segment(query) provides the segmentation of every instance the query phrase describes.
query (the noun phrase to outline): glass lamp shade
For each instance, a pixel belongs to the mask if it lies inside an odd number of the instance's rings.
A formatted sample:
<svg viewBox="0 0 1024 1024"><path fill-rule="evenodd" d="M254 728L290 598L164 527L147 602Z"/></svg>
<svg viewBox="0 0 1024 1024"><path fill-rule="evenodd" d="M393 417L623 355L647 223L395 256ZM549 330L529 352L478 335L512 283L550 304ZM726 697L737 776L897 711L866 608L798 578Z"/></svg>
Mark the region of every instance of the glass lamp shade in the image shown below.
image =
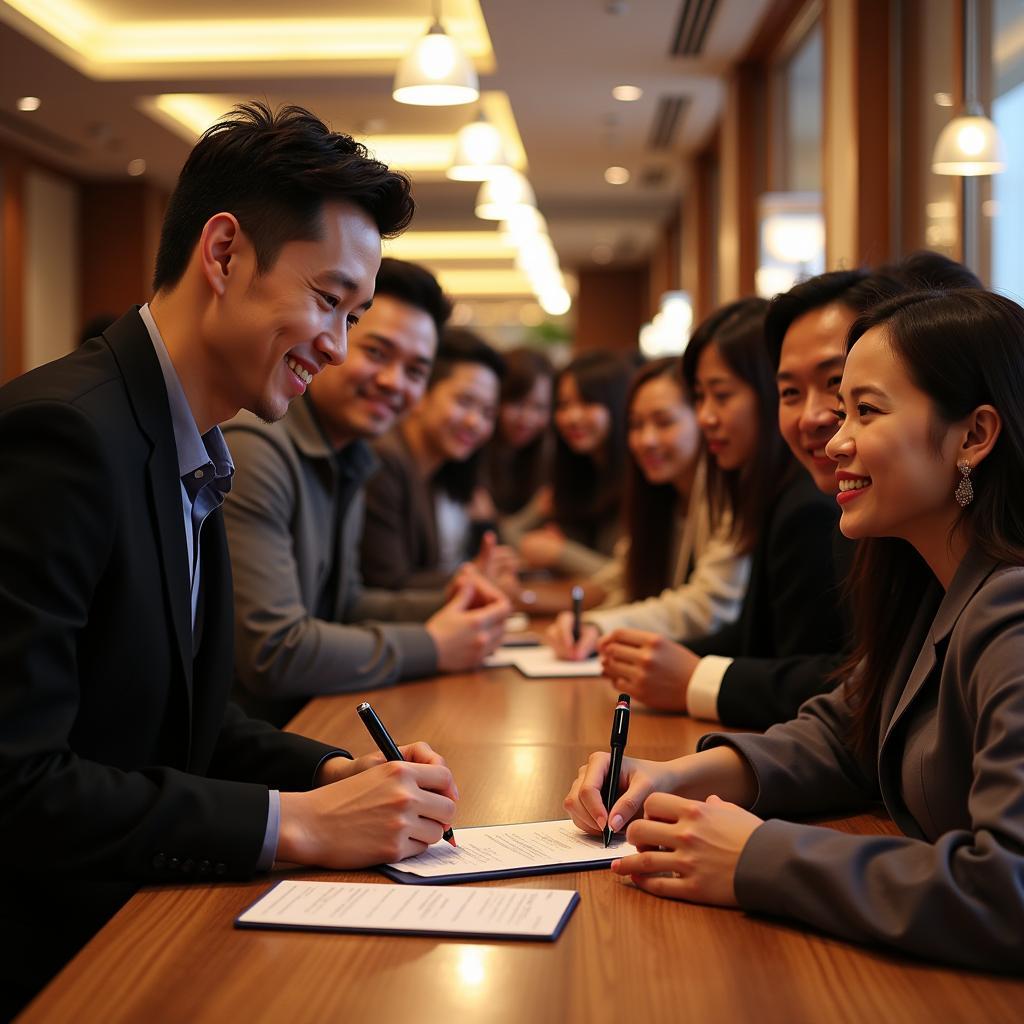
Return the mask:
<svg viewBox="0 0 1024 1024"><path fill-rule="evenodd" d="M455 153L452 166L447 169L446 175L449 179L464 181L483 181L493 176L497 170L508 166L500 134L495 126L482 117L462 127L457 136Z"/></svg>
<svg viewBox="0 0 1024 1024"><path fill-rule="evenodd" d="M944 127L938 138L932 158L932 171L937 174L967 176L987 175L1002 172L1006 165L1001 141L995 124L988 118L979 114L971 114L955 118Z"/></svg>
<svg viewBox="0 0 1024 1024"><path fill-rule="evenodd" d="M458 46L444 31L440 23L435 21L426 35L420 39L401 62L395 76L393 88L393 98L400 103L427 106L451 106L474 102L479 98L479 84L475 69Z"/></svg>
<svg viewBox="0 0 1024 1024"><path fill-rule="evenodd" d="M501 172L483 182L478 192L475 207L476 216L489 220L506 220L516 208L521 206L536 207L536 199L532 188L526 177L512 168L505 168Z"/></svg>

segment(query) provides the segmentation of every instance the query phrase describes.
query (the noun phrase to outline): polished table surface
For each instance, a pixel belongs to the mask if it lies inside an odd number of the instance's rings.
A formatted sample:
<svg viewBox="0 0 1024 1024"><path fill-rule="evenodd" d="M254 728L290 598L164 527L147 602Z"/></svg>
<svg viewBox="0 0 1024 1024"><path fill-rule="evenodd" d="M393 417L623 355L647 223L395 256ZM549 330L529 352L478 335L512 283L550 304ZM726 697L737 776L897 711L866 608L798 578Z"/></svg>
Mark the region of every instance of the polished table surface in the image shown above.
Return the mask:
<svg viewBox="0 0 1024 1024"><path fill-rule="evenodd" d="M263 1021L519 1021L798 1021L1007 1021L1024 1019L1024 981L942 968L827 938L793 925L726 910L657 899L601 870L480 884L578 889L582 901L554 944L235 930L234 917L267 890L271 881L147 889L137 894L26 1011L22 1021L186 1022ZM359 700L370 699L399 743L424 738L446 755L461 789L458 826L563 818L562 796L588 752L608 744L614 692L600 679L526 680L510 669L494 669L377 691L315 700L294 720L293 729L362 754L371 747L354 710ZM682 718L634 710L627 751L636 756L665 758L691 749L708 726ZM829 823L858 833L894 831L885 817L869 814ZM278 876L390 883L374 873L280 872Z"/></svg>

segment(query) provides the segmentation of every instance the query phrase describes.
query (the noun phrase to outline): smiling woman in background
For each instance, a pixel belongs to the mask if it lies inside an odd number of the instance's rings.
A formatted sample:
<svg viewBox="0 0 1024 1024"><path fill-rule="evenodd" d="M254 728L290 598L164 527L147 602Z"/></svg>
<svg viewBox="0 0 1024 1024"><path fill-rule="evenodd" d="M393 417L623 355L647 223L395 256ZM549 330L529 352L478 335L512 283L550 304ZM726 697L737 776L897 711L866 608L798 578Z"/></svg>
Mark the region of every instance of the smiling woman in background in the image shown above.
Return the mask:
<svg viewBox="0 0 1024 1024"><path fill-rule="evenodd" d="M704 635L737 618L749 575L749 556L738 550L727 511L713 528L707 494L706 475L698 417L683 382L679 357L654 360L635 374L627 401L627 439L631 457L627 474L625 510L626 531L611 565L592 578L607 594L601 607L587 614L579 643L572 642L572 613L560 613L545 637L559 657L574 659L589 656L596 647L600 633L619 627L652 630L677 639Z"/></svg>
<svg viewBox="0 0 1024 1024"><path fill-rule="evenodd" d="M625 400L632 367L625 357L602 351L591 351L576 357L560 372L555 381L555 408L556 446L554 471L552 520L543 527L524 534L518 547L526 565L536 568L551 568L568 575L589 576L608 564L620 533L622 478L626 457L625 430Z"/></svg>
<svg viewBox="0 0 1024 1024"><path fill-rule="evenodd" d="M842 532L861 541L853 580L858 646L843 671L845 684L804 704L798 718L758 735L705 736L699 753L664 763L625 759L622 796L611 810L612 828L643 810L626 834L641 852L613 863L613 869L654 894L797 919L827 933L964 966L1018 972L1024 969L1024 549L1024 516L1015 491L1024 473L1024 310L1007 298L979 291L920 293L891 300L857 319L840 392L842 426L826 447L838 466ZM778 819L822 816L881 799L904 836L856 835ZM599 752L581 769L565 803L580 827L599 833L606 817L599 795L609 756Z"/></svg>

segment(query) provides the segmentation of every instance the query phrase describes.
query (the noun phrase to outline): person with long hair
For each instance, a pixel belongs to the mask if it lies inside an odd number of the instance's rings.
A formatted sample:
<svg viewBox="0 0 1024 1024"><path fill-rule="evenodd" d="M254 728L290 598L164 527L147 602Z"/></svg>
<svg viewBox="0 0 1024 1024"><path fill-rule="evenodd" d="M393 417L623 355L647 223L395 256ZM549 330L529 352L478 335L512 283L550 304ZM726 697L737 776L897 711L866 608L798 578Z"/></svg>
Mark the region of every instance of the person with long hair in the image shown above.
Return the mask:
<svg viewBox="0 0 1024 1024"><path fill-rule="evenodd" d="M503 352L506 372L502 380L498 417L493 436L483 454L483 471L484 485L493 504L493 515L503 540L509 543L517 542L530 524L551 514L551 489L550 485L553 439L550 429L552 411L554 368L546 355L534 348L522 347Z"/></svg>
<svg viewBox="0 0 1024 1024"><path fill-rule="evenodd" d="M711 459L708 465L708 494L714 521L730 515L730 535L737 549L751 555L750 582L737 620L683 646L660 632L618 627L599 640L603 671L616 687L649 705L663 710L694 711L688 704L688 682L702 659L743 657L777 658L840 650L844 633L832 556L832 535L836 519L835 502L816 488L812 479L795 461L778 428L778 398L773 365L764 340L766 301L748 298L727 305L707 319L695 333L683 357L684 378L692 394Z"/></svg>
<svg viewBox="0 0 1024 1024"><path fill-rule="evenodd" d="M666 763L626 759L622 796L606 814L599 795L609 755L591 755L565 802L580 827L597 833L609 817L613 829L642 812L626 833L641 851L612 865L646 891L673 898L728 905L799 921L830 934L962 966L1018 972L1024 969L1024 628L1024 513L1016 493L1024 471L1024 309L1005 297L977 290L913 293L884 302L853 323L839 397L841 426L826 448L837 464L842 532L860 542L851 585L857 644L844 668L841 687L806 702L797 718L759 735L707 735L696 753ZM824 815L881 799L903 835L852 835L784 819Z"/></svg>
<svg viewBox="0 0 1024 1024"><path fill-rule="evenodd" d="M605 591L602 606L586 614L580 637L574 641L572 613L561 613L544 636L558 656L572 659L591 655L602 633L618 627L652 630L678 639L704 635L738 618L749 575L749 555L737 550L728 513L713 526L708 500L703 448L697 415L682 376L681 359L667 356L644 365L634 376L627 400L627 440L630 456L626 480L625 533L619 543L613 563L591 579Z"/></svg>
<svg viewBox="0 0 1024 1024"><path fill-rule="evenodd" d="M589 351L578 356L557 374L555 382L555 410L556 444L553 473L552 515L547 523L522 535L517 546L526 566L553 569L567 575L589 576L608 564L621 531L621 482L626 459L625 404L631 369L626 357L603 351Z"/></svg>

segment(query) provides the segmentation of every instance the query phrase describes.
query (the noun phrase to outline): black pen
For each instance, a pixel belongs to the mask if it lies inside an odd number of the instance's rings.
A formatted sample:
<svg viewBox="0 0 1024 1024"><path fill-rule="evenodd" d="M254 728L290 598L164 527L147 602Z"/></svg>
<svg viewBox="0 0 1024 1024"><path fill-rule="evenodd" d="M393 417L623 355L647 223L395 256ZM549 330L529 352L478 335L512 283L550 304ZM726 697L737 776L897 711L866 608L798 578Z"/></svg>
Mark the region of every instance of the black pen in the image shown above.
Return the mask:
<svg viewBox="0 0 1024 1024"><path fill-rule="evenodd" d="M391 736L371 705L366 701L357 706L357 713L381 752L388 761L401 761L405 760ZM443 833L442 837L454 847L457 847L452 828L448 826Z"/></svg>
<svg viewBox="0 0 1024 1024"><path fill-rule="evenodd" d="M605 807L609 815L609 819L605 826L603 835L605 848L609 847L613 834L610 824L610 812L618 797L619 784L622 760L628 732L630 705L630 697L626 694L620 694L615 708L611 733L610 748L610 763L603 796Z"/></svg>
<svg viewBox="0 0 1024 1024"><path fill-rule="evenodd" d="M582 586L577 585L572 587L571 593L573 622L572 625L572 637L574 646L579 644L582 628L581 616L582 612L582 605L584 593Z"/></svg>

